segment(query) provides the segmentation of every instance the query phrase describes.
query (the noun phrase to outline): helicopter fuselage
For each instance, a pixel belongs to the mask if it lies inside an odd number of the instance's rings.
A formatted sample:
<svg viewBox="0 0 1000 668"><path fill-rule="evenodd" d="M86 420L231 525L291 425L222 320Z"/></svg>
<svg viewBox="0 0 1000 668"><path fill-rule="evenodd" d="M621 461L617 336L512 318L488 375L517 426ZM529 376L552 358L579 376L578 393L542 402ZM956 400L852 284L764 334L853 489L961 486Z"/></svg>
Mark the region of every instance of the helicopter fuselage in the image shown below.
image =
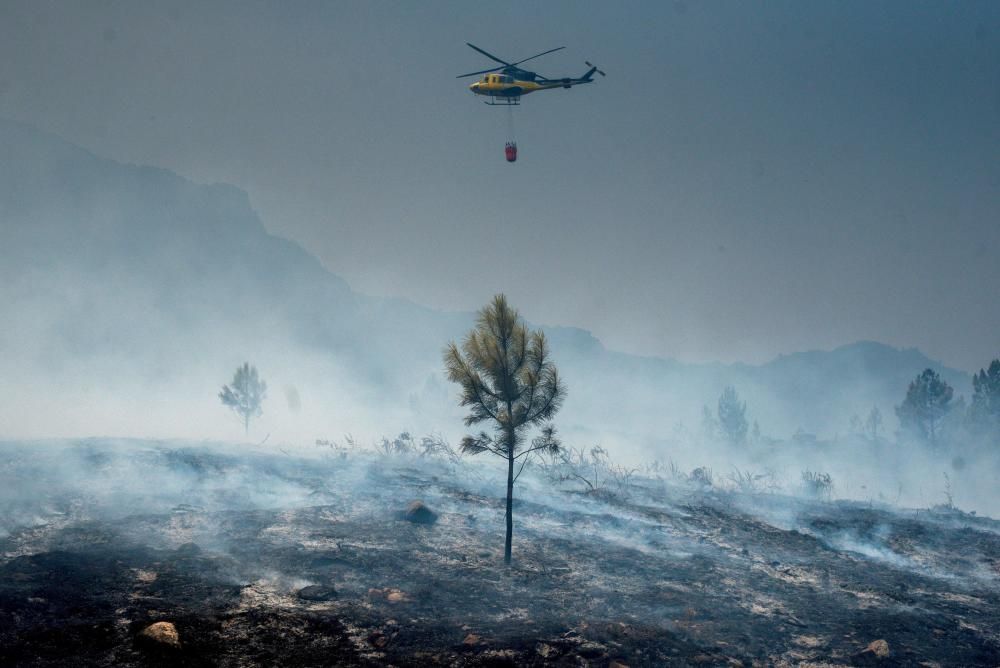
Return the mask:
<svg viewBox="0 0 1000 668"><path fill-rule="evenodd" d="M474 94L500 98L516 98L536 91L557 88L567 88L580 83L586 83L590 81L578 79L533 81L518 79L512 76L503 74L487 74L480 80L471 84L469 88Z"/></svg>

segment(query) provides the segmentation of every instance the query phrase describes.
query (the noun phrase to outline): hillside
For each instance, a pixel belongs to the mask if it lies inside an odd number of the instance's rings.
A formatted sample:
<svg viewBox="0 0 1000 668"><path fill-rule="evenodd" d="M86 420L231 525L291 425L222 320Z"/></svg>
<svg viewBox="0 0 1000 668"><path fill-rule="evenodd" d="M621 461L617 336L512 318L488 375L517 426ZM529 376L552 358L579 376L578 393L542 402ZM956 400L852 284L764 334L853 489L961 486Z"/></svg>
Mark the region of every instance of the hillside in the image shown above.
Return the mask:
<svg viewBox="0 0 1000 668"><path fill-rule="evenodd" d="M38 397L49 391L73 392L74 380L83 377L105 398L180 383L188 394L205 392L244 358L251 358L297 391L325 398L315 405L337 405L345 395L359 406L377 399L398 426L437 429L455 416L448 389L440 374L440 350L446 341L460 337L472 322L472 313L441 313L400 299L382 299L359 294L297 244L269 234L244 192L228 185L198 185L166 170L114 162L24 125L0 120L0 217L0 292L5 326L0 335L5 352L0 373L9 393L27 384ZM572 393L560 418L565 432L581 440L626 443L636 451L655 451L678 422L697 430L702 405L713 405L723 386L733 383L748 401L750 414L767 434L784 437L798 429L828 435L846 431L849 417L878 405L889 420L910 379L925 367L938 368L960 393L968 393L969 375L943 366L920 353L871 342L783 356L763 365L688 364L609 351L585 330L558 326L547 330ZM23 415L11 412L7 424L24 422ZM43 433L37 423L21 431ZM344 420L363 409L344 410ZM288 414L285 424L305 418Z"/></svg>
<svg viewBox="0 0 1000 668"><path fill-rule="evenodd" d="M584 484L564 481L559 470L533 467L518 484L513 568L502 563L503 474L484 461L342 451L308 459L194 443L86 440L70 443L0 443L0 662L5 665L182 666L306 665L355 666L832 666L994 666L1000 658L1000 529L997 522L947 509L917 511L717 488L682 475L643 476L587 494ZM419 498L437 519L404 512ZM175 635L146 631L152 624L170 624ZM11 482L34 492L10 497Z"/></svg>

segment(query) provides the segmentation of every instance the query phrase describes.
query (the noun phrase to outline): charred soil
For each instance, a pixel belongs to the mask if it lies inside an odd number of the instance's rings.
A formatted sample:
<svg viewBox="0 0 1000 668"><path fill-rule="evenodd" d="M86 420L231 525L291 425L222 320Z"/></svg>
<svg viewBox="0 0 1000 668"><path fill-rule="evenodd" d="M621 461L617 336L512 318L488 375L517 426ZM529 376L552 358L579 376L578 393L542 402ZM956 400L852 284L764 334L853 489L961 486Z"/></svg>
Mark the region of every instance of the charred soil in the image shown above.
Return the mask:
<svg viewBox="0 0 1000 668"><path fill-rule="evenodd" d="M641 480L626 494L587 495L526 477L517 489L514 565L502 564L502 488L470 466L360 457L317 459L219 453L209 449L135 444L103 451L90 442L76 473L99 487L61 483L21 446L1 449L6 523L0 530L0 665L199 666L466 666L561 665L565 666L998 665L1000 655L1000 523L955 512L910 511L856 504L811 502L770 495L744 496ZM417 498L437 515L434 523L407 522L405 510ZM147 472L146 484L127 489L114 485L136 467ZM34 475L30 499L9 490L25 485L23 475Z"/></svg>

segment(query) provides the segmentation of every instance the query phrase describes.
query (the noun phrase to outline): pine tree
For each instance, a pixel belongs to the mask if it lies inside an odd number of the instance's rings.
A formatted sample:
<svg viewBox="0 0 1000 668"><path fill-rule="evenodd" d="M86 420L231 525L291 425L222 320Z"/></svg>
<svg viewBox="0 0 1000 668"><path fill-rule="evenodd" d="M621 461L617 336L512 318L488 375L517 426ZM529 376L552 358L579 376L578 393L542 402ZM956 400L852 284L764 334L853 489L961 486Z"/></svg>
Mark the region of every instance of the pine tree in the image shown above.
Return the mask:
<svg viewBox="0 0 1000 668"><path fill-rule="evenodd" d="M995 437L1000 437L1000 359L993 359L987 369L982 369L973 376L973 392L971 404L969 410L969 420L974 430L982 434L991 434Z"/></svg>
<svg viewBox="0 0 1000 668"><path fill-rule="evenodd" d="M895 411L903 429L915 434L933 445L937 444L940 438L940 428L942 421L952 409L953 389L948 383L941 379L939 374L928 368L923 371L909 385L906 396L902 404L896 407Z"/></svg>
<svg viewBox="0 0 1000 668"><path fill-rule="evenodd" d="M247 435L249 430L249 422L251 417L259 417L262 413L262 404L266 396L267 385L259 376L256 368L246 362L236 370L231 385L224 385L218 396L224 405L228 407L241 418Z"/></svg>
<svg viewBox="0 0 1000 668"><path fill-rule="evenodd" d="M865 427L866 436L873 442L878 442L879 434L883 424L883 420L881 412L877 406L873 406L866 419L864 427Z"/></svg>
<svg viewBox="0 0 1000 668"><path fill-rule="evenodd" d="M559 448L554 429L549 422L560 407L567 392L551 360L546 339L540 331L530 332L515 309L510 307L502 293L479 312L476 327L468 333L460 350L452 341L445 350L444 361L448 378L461 387L460 405L470 408L464 423L469 426L485 422L492 426L493 435L483 431L475 436L466 436L461 443L462 451L469 454L488 452L507 461L505 564L511 563L513 485L531 454L540 450L556 453ZM534 426L543 426L540 435L527 445L523 433ZM516 476L514 465L521 460Z"/></svg>
<svg viewBox="0 0 1000 668"><path fill-rule="evenodd" d="M719 397L717 408L718 424L722 432L732 445L740 445L745 442L748 429L748 421L746 415L746 402L741 402L738 394L733 386L727 386Z"/></svg>

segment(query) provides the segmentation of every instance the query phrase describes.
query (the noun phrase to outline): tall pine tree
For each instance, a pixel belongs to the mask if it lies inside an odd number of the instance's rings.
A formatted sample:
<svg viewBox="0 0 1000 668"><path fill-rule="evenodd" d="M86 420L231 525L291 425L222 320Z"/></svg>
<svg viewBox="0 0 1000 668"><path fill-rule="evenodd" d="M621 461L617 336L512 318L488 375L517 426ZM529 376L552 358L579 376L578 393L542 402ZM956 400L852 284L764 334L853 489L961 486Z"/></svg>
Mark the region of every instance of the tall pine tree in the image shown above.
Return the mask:
<svg viewBox="0 0 1000 668"><path fill-rule="evenodd" d="M970 422L973 429L979 433L1000 439L1000 360L994 358L986 369L982 369L973 376L973 393L969 413Z"/></svg>
<svg viewBox="0 0 1000 668"><path fill-rule="evenodd" d="M550 357L546 339L540 331L530 332L518 314L501 294L479 312L476 327L469 332L461 348L451 342L445 350L444 361L448 378L461 387L460 405L470 408L464 423L469 426L485 422L492 426L493 435L483 431L475 436L466 436L460 445L464 453L475 454L487 452L507 460L505 564L511 562L513 520L512 515L513 486L529 456L540 449L557 453L559 445L549 422L561 406L566 390ZM540 435L528 444L523 434L533 426L543 426ZM514 467L521 460L516 476Z"/></svg>
<svg viewBox="0 0 1000 668"><path fill-rule="evenodd" d="M726 386L720 396L717 406L718 425L724 435L732 445L740 445L745 442L749 426L746 414L746 402L741 402L738 394L733 386Z"/></svg>
<svg viewBox="0 0 1000 668"><path fill-rule="evenodd" d="M904 430L921 438L933 445L937 445L940 439L940 428L942 422L952 409L953 388L934 371L928 368L919 374L909 385L906 396L902 404L896 407L895 412Z"/></svg>

